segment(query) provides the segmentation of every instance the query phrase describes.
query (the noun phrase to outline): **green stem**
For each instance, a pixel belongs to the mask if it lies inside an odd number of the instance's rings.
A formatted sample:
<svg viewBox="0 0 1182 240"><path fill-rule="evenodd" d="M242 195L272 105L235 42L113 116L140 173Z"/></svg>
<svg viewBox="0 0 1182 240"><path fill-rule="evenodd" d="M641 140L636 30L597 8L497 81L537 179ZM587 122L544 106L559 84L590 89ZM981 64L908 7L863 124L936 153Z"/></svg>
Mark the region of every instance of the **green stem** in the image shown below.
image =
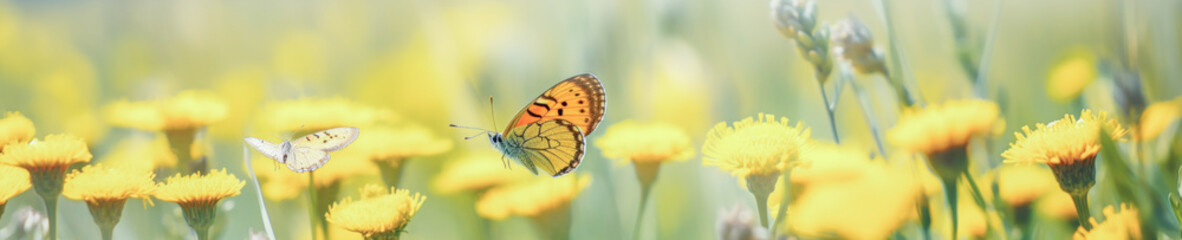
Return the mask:
<svg viewBox="0 0 1182 240"><path fill-rule="evenodd" d="M865 91L857 82L857 80L852 77L847 67L842 67L842 74L843 78L848 77L857 97L867 123L872 133L875 143L880 155L885 159L887 156L880 133L877 121L875 121L873 107L867 93Z"/></svg>
<svg viewBox="0 0 1182 240"><path fill-rule="evenodd" d="M951 239L957 239L958 221L958 194L956 177L942 177L942 184L943 182L947 202L950 209L951 217L951 229L952 235Z"/></svg>
<svg viewBox="0 0 1182 240"><path fill-rule="evenodd" d="M177 159L177 167L180 173L187 175L196 172L204 172L203 164L194 163L191 154L191 148L196 136L197 128L188 128L186 129L166 130L165 135L170 145L170 149Z"/></svg>
<svg viewBox="0 0 1182 240"><path fill-rule="evenodd" d="M924 239L929 240L931 239L931 211L926 197L921 197L921 200L916 204L918 204L917 208L919 212L919 216Z"/></svg>
<svg viewBox="0 0 1182 240"><path fill-rule="evenodd" d="M642 189L640 203L636 218L634 224L634 240L638 240L641 239L642 234L643 216L646 211L647 207L647 203L651 192L652 184L642 184Z"/></svg>
<svg viewBox="0 0 1182 240"><path fill-rule="evenodd" d="M42 196L43 201L45 206L49 224L49 231L46 239L55 240L57 239L57 224L56 220L57 204L57 196L55 195L50 197Z"/></svg>
<svg viewBox="0 0 1182 240"><path fill-rule="evenodd" d="M1079 194L1070 194L1076 209L1078 218L1079 224L1087 230L1091 231L1093 227L1089 219L1091 218L1090 213L1088 206L1088 202L1086 194L1081 195Z"/></svg>
<svg viewBox="0 0 1182 240"><path fill-rule="evenodd" d="M820 90L825 106L831 128L833 138L836 144L840 144L840 138L838 133L836 124L835 119L835 104L831 104L824 88L824 82L818 81L819 90ZM765 223L766 226L766 220Z"/></svg>
<svg viewBox="0 0 1182 240"><path fill-rule="evenodd" d="M772 226L770 230L769 235L773 236L777 234L777 229L781 226L786 224L782 224L787 221L787 212L788 206L790 202L790 191L789 187L792 185L786 185L784 189L778 211L774 221L776 221ZM782 172L780 181L786 184L789 183L790 175L790 171L787 169Z"/></svg>
<svg viewBox="0 0 1182 240"><path fill-rule="evenodd" d="M208 227L204 227L204 228L197 229L199 228L194 228L198 240L206 240L210 239L209 234Z"/></svg>
<svg viewBox="0 0 1182 240"><path fill-rule="evenodd" d="M316 208L316 191L314 179L314 171L310 171L308 174L309 202L309 216L311 236L313 240L318 239L317 228L319 228L319 219Z"/></svg>
<svg viewBox="0 0 1182 240"><path fill-rule="evenodd" d="M762 196L754 193L756 202L760 216L761 223L764 228L768 227L767 204L767 199L770 193L766 194L762 194Z"/></svg>
<svg viewBox="0 0 1182 240"><path fill-rule="evenodd" d="M648 201L652 188L659 173L660 161L653 161L639 162L633 161L634 170L636 174L638 182L641 187L641 197L636 218L634 224L634 240L639 240L642 235L643 216L646 211Z"/></svg>

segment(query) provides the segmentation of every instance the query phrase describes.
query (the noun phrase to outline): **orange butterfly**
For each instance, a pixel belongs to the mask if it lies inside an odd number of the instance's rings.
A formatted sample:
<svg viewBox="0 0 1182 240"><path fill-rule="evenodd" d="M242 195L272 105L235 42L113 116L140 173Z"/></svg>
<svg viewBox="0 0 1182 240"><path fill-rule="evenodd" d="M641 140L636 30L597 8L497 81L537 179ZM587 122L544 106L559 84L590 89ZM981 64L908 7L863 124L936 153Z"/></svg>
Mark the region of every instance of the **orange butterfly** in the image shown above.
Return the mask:
<svg viewBox="0 0 1182 240"><path fill-rule="evenodd" d="M503 156L517 161L536 175L538 167L555 177L570 173L579 166L585 151L585 136L593 132L603 117L605 108L605 93L599 79L592 74L586 73L563 80L546 91L521 110L502 133L476 128L458 126L454 124L449 125L455 127L485 130L480 134L487 134L494 147L504 154Z"/></svg>

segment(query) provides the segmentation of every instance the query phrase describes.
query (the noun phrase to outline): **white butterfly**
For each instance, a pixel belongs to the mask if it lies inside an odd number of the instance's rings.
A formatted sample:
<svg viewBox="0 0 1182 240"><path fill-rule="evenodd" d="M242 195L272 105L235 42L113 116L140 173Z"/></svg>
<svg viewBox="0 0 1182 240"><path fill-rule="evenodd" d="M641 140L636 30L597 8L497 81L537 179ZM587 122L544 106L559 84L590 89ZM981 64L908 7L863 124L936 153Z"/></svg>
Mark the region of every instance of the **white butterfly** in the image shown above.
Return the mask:
<svg viewBox="0 0 1182 240"><path fill-rule="evenodd" d="M330 158L328 152L340 150L354 141L360 135L357 127L340 127L317 132L292 140L286 140L278 144L252 137L243 138L246 142L262 154L279 162L296 172L305 172L317 169L325 164Z"/></svg>

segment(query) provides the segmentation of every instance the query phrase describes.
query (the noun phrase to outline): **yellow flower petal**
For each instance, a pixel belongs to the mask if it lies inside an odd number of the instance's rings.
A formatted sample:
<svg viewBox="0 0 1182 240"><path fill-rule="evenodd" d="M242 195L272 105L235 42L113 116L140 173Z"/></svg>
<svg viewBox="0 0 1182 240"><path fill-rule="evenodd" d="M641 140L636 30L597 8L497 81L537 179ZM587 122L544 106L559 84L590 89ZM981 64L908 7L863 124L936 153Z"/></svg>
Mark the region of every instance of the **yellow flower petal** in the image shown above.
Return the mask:
<svg viewBox="0 0 1182 240"><path fill-rule="evenodd" d="M197 173L183 176L178 174L168 178L164 183L159 185L155 193L155 197L160 200L170 202L174 202L184 206L191 204L202 204L219 201L225 198L238 195L245 184L245 182L232 175L228 174L224 169L220 170L213 170L204 175Z"/></svg>
<svg viewBox="0 0 1182 240"><path fill-rule="evenodd" d="M941 152L950 148L966 145L972 136L989 132L998 121L999 109L996 103L980 100L954 100L920 109L907 109L900 118L898 124L887 132L887 140L892 144L913 152L917 152L930 155L937 152Z"/></svg>
<svg viewBox="0 0 1182 240"><path fill-rule="evenodd" d="M620 163L637 162L637 163L646 162L685 161L695 154L689 135L682 129L674 125L666 123L639 123L632 121L625 121L610 126L604 135L597 139L595 143L602 150L605 157L621 160Z"/></svg>
<svg viewBox="0 0 1182 240"><path fill-rule="evenodd" d="M33 123L27 118L18 112L8 112L3 119L0 119L0 152L3 152L4 146L13 143L24 143L29 141L34 138L35 130Z"/></svg>
<svg viewBox="0 0 1182 240"><path fill-rule="evenodd" d="M591 182L591 176L577 176L572 175L559 178L537 178L537 180L514 185L500 186L490 190L478 200L476 207L477 213L483 217L496 220L506 219L510 216L540 216L559 208L568 206Z"/></svg>
<svg viewBox="0 0 1182 240"><path fill-rule="evenodd" d="M411 219L421 207L426 198L417 193L411 195L409 190L390 188L389 192L382 187L375 185L368 185L361 190L362 197L355 201L350 196L332 205L325 216L328 222L342 228L369 236L375 234L391 233L396 234L404 230Z"/></svg>
<svg viewBox="0 0 1182 240"><path fill-rule="evenodd" d="M759 175L778 174L797 163L800 154L809 147L811 131L799 122L794 126L790 126L787 118L776 119L774 115L760 113L757 118L749 117L741 121L735 122L729 128L725 122L716 124L714 128L709 131L702 150L704 156L703 165L708 166L718 166L722 169L741 179L751 175Z"/></svg>
<svg viewBox="0 0 1182 240"><path fill-rule="evenodd" d="M474 191L485 190L500 185L533 178L534 176L521 168L506 169L503 164L501 154L483 153L485 154L474 154L460 158L460 159L446 165L441 173L435 178L433 186L435 191L446 194L464 191Z"/></svg>
<svg viewBox="0 0 1182 240"><path fill-rule="evenodd" d="M1169 101L1154 103L1148 106L1141 115L1140 122L1140 133L1135 135L1134 138L1141 140L1157 138L1163 131L1179 119L1182 118L1182 97Z"/></svg>
<svg viewBox="0 0 1182 240"><path fill-rule="evenodd" d="M1096 68L1095 57L1088 52L1078 51L1076 53L1057 64L1048 74L1046 87L1048 95L1054 100L1060 102L1068 102L1073 100L1079 96L1081 92L1097 78L1098 72Z"/></svg>
<svg viewBox="0 0 1182 240"><path fill-rule="evenodd" d="M31 186L29 173L25 170L20 168L4 165L0 165L0 205L5 204L10 199L29 189Z"/></svg>
<svg viewBox="0 0 1182 240"><path fill-rule="evenodd" d="M1103 223L1098 223L1095 218L1089 219L1094 227L1089 231L1081 227L1077 231L1074 236L1075 240L1096 239L1114 240L1123 239L1142 239L1140 222L1137 209L1128 206L1122 203L1120 212L1116 212L1113 206L1108 206L1103 209L1103 213L1106 219Z"/></svg>
<svg viewBox="0 0 1182 240"><path fill-rule="evenodd" d="M880 162L872 162L867 155L855 150L841 148L834 146L821 146L801 156L811 164L794 169L791 178L794 188L800 188L799 194L789 208L789 219L785 224L798 234L820 237L834 234L844 239L885 239L905 222L910 213L914 211L915 202L921 196L920 184L907 171L886 166Z"/></svg>
<svg viewBox="0 0 1182 240"><path fill-rule="evenodd" d="M76 136L55 134L47 136L42 140L29 144L14 143L6 146L2 155L0 155L0 163L6 164L23 168L32 171L39 169L61 168L63 169L77 163L89 162L92 157L84 140Z"/></svg>
<svg viewBox="0 0 1182 240"><path fill-rule="evenodd" d="M207 126L225 119L228 111L228 105L219 97L212 93L204 91L182 91L174 97L150 101L141 101L133 102L125 100L117 101L107 105L104 110L108 122L115 126L152 131L191 129Z"/></svg>
<svg viewBox="0 0 1182 240"><path fill-rule="evenodd" d="M109 167L98 165L90 165L80 170L75 170L67 175L62 195L70 199L92 202L124 200L130 198L146 198L151 195L156 187L154 180L155 174L145 170L137 170L120 167Z"/></svg>
<svg viewBox="0 0 1182 240"><path fill-rule="evenodd" d="M1070 115L1049 124L1038 124L1033 131L1027 126L1023 126L1023 133L1015 133L1016 142L1011 144L1011 148L1002 154L1006 163L1027 163L1068 164L1094 157L1100 150L1099 136L1101 128L1110 129L1113 138L1118 139L1125 134L1125 130L1114 120L1108 119L1106 113L1102 112L1095 114L1089 110L1083 110L1078 119Z"/></svg>

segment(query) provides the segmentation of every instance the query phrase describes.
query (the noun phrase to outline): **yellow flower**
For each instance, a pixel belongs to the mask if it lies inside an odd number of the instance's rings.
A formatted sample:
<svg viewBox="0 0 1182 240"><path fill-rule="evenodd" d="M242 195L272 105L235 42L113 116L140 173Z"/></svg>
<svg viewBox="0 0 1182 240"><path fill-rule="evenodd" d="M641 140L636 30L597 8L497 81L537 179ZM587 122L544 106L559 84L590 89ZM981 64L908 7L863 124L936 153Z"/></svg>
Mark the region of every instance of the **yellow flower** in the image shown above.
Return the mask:
<svg viewBox="0 0 1182 240"><path fill-rule="evenodd" d="M106 106L104 111L108 122L116 126L152 131L192 129L201 128L225 119L228 111L228 106L221 98L210 92L189 90L181 92L171 98L148 101L141 101L133 102L125 100L117 101Z"/></svg>
<svg viewBox="0 0 1182 240"><path fill-rule="evenodd" d="M53 239L56 235L56 218L57 200L62 191L66 171L71 166L78 163L89 162L92 157L84 140L78 137L70 135L49 135L42 140L27 144L15 143L7 145L0 157L0 163L20 167L28 171L33 188L41 198L49 216L49 238Z"/></svg>
<svg viewBox="0 0 1182 240"><path fill-rule="evenodd" d="M695 152L692 148L692 144L687 133L678 127L667 123L639 123L632 121L625 121L609 127L606 133L596 141L596 145L601 148L605 157L622 160L621 163L633 162L637 163L648 162L683 161L694 156Z"/></svg>
<svg viewBox="0 0 1182 240"><path fill-rule="evenodd" d="M98 162L106 164L110 164L114 167L119 167L134 170L152 171L158 168L169 168L177 166L177 158L169 148L169 144L167 140L164 136L160 135L150 139L142 137L131 137L120 141L114 146L112 150L102 157Z"/></svg>
<svg viewBox="0 0 1182 240"><path fill-rule="evenodd" d="M887 132L887 140L893 144L909 151L922 153L928 155L940 152L956 147L962 147L966 145L972 136L989 132L998 121L999 109L995 103L981 100L954 100L939 104L935 104L922 109L907 109L900 118L897 125Z"/></svg>
<svg viewBox="0 0 1182 240"><path fill-rule="evenodd" d="M94 165L84 167L81 171L76 170L67 176L63 192L63 196L70 199L86 201L95 223L99 226L104 239L112 239L113 229L120 220L125 202L129 198L147 198L155 188L156 184L153 180L155 175L149 171L102 167Z"/></svg>
<svg viewBox="0 0 1182 240"><path fill-rule="evenodd" d="M725 122L716 124L708 133L702 151L705 157L702 165L711 166L718 166L722 169L741 179L754 175L777 175L798 162L800 153L807 149L810 143L809 137L812 133L799 122L794 126L790 126L787 118L776 119L774 115L760 113L757 118L749 117L741 121L734 122L732 127L728 127Z"/></svg>
<svg viewBox="0 0 1182 240"><path fill-rule="evenodd" d="M843 239L885 239L904 223L914 207L921 193L920 184L906 171L889 167L881 162L871 161L867 155L855 150L846 149L835 146L823 146L800 156L811 164L794 169L791 178L794 188L800 188L799 193L789 209L788 220L784 224L803 236L814 236L821 237L834 234Z"/></svg>
<svg viewBox="0 0 1182 240"><path fill-rule="evenodd" d="M1002 154L1006 163L1045 163L1052 166L1064 164L1071 164L1093 158L1100 151L1099 134L1101 128L1108 128L1113 138L1118 139L1125 134L1125 130L1114 120L1108 119L1106 113L1093 114L1091 110L1083 110L1079 119L1070 115L1046 125L1039 123L1033 131L1027 126L1023 126L1023 133L1015 133L1017 140L1011 144L1011 148Z"/></svg>
<svg viewBox="0 0 1182 240"><path fill-rule="evenodd" d="M1088 239L1142 239L1140 222L1137 209L1127 206L1122 203L1120 213L1116 212L1113 206L1107 206L1102 210L1107 219L1102 223L1098 222L1095 218L1089 219L1095 227L1089 231L1081 227L1076 232L1074 236L1075 240Z"/></svg>
<svg viewBox="0 0 1182 240"><path fill-rule="evenodd" d="M340 98L323 99L304 98L295 100L276 102L268 104L260 114L261 129L271 134L277 131L282 132L290 132L298 130L302 133L316 131L338 127L353 126L367 126L381 120L394 120L393 113L387 110L379 109ZM367 131L360 136L369 135Z"/></svg>
<svg viewBox="0 0 1182 240"><path fill-rule="evenodd" d="M1098 73L1096 67L1095 58L1091 53L1084 51L1077 51L1061 61L1048 73L1046 89L1049 97L1054 100L1060 102L1067 102L1073 100L1079 96L1081 92L1097 78Z"/></svg>
<svg viewBox="0 0 1182 240"><path fill-rule="evenodd" d="M208 232L217 211L216 206L222 199L240 194L245 182L228 173L224 170L213 170L204 175L197 173L182 176L181 174L174 175L158 186L154 195L158 200L177 203L181 207L186 221L196 234L199 240L204 240L209 238Z"/></svg>
<svg viewBox="0 0 1182 240"><path fill-rule="evenodd" d="M107 167L99 165L90 165L80 170L75 170L67 176L62 195L69 199L85 201L89 203L120 201L132 198L147 198L154 191L156 184L153 180L156 175L148 171L135 170L117 167Z"/></svg>
<svg viewBox="0 0 1182 240"><path fill-rule="evenodd" d="M1094 159L1100 149L1099 137L1101 128L1111 131L1110 135L1117 140L1125 134L1125 130L1114 120L1108 119L1106 113L1093 114L1091 110L1083 110L1079 119L1069 115L1048 125L1038 124L1036 129L1032 130L1027 126L1023 126L1023 133L1016 133L1016 142L1011 144L1011 148L1002 154L1006 163L1044 163L1050 166L1064 191L1074 195L1083 194L1094 184Z"/></svg>
<svg viewBox="0 0 1182 240"><path fill-rule="evenodd" d="M69 135L56 134L47 136L43 140L28 144L10 144L5 147L5 151L0 157L0 163L24 168L35 175L39 172L48 171L57 171L58 177L64 177L65 170L70 166L77 163L89 162L92 157L85 142L80 138Z"/></svg>
<svg viewBox="0 0 1182 240"><path fill-rule="evenodd" d="M3 165L0 165L0 206L2 206L10 199L29 189L31 187L29 175L27 171L23 169L15 167ZM0 207L0 213L3 213L3 207Z"/></svg>
<svg viewBox="0 0 1182 240"><path fill-rule="evenodd" d="M410 157L436 155L452 149L452 142L435 134L426 128L418 125L408 125L396 128L383 125L375 125L375 126L363 128L362 133L351 148L352 151L368 155L371 160L387 162L396 166L403 160Z"/></svg>
<svg viewBox="0 0 1182 240"><path fill-rule="evenodd" d="M438 192L446 194L454 193L462 191L471 191L482 192L496 186L531 178L535 176L520 168L511 170L504 168L500 154L493 154L485 152L482 154L474 154L463 157L458 160L448 164L444 167L442 171L435 179L433 183L433 189Z"/></svg>
<svg viewBox="0 0 1182 240"><path fill-rule="evenodd" d="M1165 129L1169 127L1180 118L1182 118L1182 97L1169 101L1154 103L1148 106L1141 115L1140 122L1140 134L1134 134L1134 138L1140 140L1153 139L1160 135Z"/></svg>
<svg viewBox="0 0 1182 240"><path fill-rule="evenodd" d="M1011 206L1027 206L1045 194L1055 186L1056 182L1048 169L1036 166L1026 166L1008 165L999 168L998 186L1000 198Z"/></svg>
<svg viewBox="0 0 1182 240"><path fill-rule="evenodd" d="M159 185L155 193L155 197L160 200L164 201L177 203L183 206L190 205L198 205L213 204L225 198L238 195L245 182L240 180L234 176L229 174L224 170L213 170L204 175L197 173L185 176L179 174L169 177L164 183Z"/></svg>
<svg viewBox="0 0 1182 240"><path fill-rule="evenodd" d="M540 179L512 185L500 186L491 189L480 198L476 204L477 213L483 217L496 220L502 220L512 216L543 217L549 212L556 211L567 208L572 201L591 183L591 176L568 176L559 178Z"/></svg>
<svg viewBox="0 0 1182 240"><path fill-rule="evenodd" d="M396 239L404 231L411 219L421 207L426 198L417 193L411 195L409 190L390 188L389 193L382 187L375 185L368 185L361 189L361 199L354 201L350 196L333 204L325 216L328 222L350 231L361 233L368 239Z"/></svg>
<svg viewBox="0 0 1182 240"><path fill-rule="evenodd" d="M0 119L0 152L3 152L5 145L16 143L24 143L33 139L35 132L33 122L18 112L8 112L3 119Z"/></svg>

